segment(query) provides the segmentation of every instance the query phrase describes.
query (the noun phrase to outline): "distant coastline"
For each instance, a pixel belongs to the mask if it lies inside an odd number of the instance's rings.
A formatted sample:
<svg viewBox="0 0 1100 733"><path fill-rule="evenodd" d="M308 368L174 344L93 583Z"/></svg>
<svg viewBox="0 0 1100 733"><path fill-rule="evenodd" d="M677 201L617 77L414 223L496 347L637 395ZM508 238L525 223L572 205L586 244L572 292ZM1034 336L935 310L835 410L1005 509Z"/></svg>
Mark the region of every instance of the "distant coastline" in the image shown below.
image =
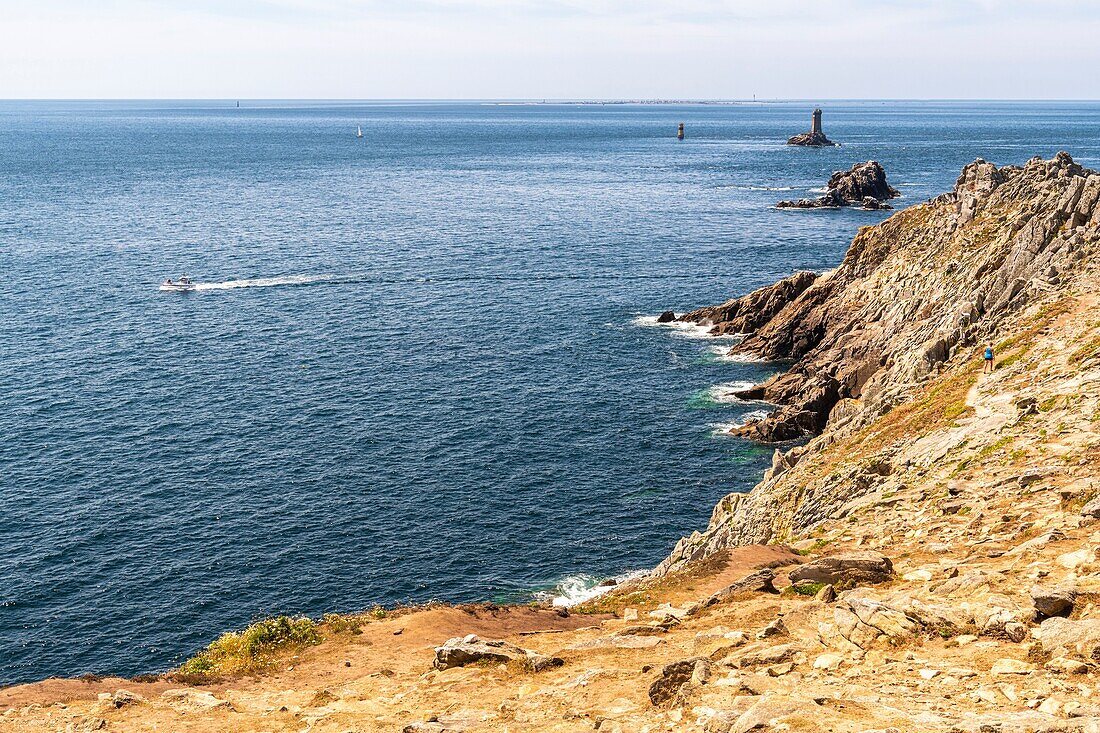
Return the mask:
<svg viewBox="0 0 1100 733"><path fill-rule="evenodd" d="M487 102L488 106L590 106L643 105L688 105L711 106L736 106L780 103L782 100L704 100L682 99L639 99L617 100L553 100L548 99L539 101L509 101Z"/></svg>

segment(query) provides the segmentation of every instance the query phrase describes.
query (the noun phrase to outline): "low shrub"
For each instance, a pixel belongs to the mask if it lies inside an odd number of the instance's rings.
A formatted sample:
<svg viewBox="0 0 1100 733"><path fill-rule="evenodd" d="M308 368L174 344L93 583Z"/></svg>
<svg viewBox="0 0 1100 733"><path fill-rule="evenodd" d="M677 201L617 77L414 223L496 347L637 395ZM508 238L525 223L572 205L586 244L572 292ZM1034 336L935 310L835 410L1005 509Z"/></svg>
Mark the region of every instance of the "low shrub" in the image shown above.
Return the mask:
<svg viewBox="0 0 1100 733"><path fill-rule="evenodd" d="M270 668L283 653L305 646L319 644L322 640L317 624L310 619L280 616L256 622L240 632L229 632L224 634L202 651L182 664L175 672L181 677L218 677L261 672Z"/></svg>

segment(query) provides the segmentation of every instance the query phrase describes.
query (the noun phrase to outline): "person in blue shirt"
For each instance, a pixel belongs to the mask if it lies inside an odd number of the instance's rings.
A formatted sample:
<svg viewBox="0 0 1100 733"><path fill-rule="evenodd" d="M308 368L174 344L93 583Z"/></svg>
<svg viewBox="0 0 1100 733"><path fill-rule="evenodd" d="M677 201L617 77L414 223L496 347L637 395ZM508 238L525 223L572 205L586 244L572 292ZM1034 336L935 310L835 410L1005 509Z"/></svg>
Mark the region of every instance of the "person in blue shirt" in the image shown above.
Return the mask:
<svg viewBox="0 0 1100 733"><path fill-rule="evenodd" d="M993 343L989 342L985 350L984 355L985 364L984 365L984 372L992 373L994 368L994 356Z"/></svg>

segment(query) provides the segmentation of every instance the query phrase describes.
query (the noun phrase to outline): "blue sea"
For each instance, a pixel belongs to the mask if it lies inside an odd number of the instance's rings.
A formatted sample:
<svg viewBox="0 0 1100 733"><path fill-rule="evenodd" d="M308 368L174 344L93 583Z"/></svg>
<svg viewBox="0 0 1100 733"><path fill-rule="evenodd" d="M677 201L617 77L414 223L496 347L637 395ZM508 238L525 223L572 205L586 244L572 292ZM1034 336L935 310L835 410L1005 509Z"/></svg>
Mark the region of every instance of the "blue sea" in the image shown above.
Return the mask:
<svg viewBox="0 0 1100 733"><path fill-rule="evenodd" d="M801 269L834 268L857 229L883 219L879 211L776 211L776 200L816 195L834 169L877 158L908 206L950 188L963 165L978 156L1008 164L1066 149L1083 163L1100 167L1100 103L831 102L823 104L825 131L843 147L817 150L786 147L785 138L808 128L812 102L708 105L248 102L5 102L0 113L0 684L89 672L136 673L166 670L223 632L275 613L319 614L430 600L501 601L584 594L595 581L656 565L680 536L703 527L717 498L753 487L772 451L720 433L766 405L739 403L729 393L782 367L722 359L723 345L691 329L654 326L654 315L723 301ZM159 292L159 281L184 273L202 284L191 294Z"/></svg>

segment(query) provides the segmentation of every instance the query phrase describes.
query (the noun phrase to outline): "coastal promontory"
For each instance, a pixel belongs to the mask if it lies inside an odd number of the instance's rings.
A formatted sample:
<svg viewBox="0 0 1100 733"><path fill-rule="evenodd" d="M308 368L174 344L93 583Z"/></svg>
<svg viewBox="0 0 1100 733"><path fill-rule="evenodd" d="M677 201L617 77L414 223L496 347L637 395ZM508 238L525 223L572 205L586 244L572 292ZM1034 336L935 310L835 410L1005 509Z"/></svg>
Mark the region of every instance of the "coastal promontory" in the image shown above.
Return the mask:
<svg viewBox="0 0 1100 733"><path fill-rule="evenodd" d="M774 453L772 463L751 493L720 496L707 525L681 540L655 569L577 607L428 604L306 619L273 618L216 639L170 672L127 679L94 675L0 689L0 732L94 731L447 732L553 731L743 733L750 731L1096 733L1100 728L1100 328L1100 176L1063 153L1017 166L998 166L980 159L966 165L952 190L859 231L836 270L794 273L766 288L679 316L726 338L743 333L732 353L774 363L775 376L741 395L772 404L771 415L736 430ZM982 355L993 344L994 369L983 373Z"/></svg>

